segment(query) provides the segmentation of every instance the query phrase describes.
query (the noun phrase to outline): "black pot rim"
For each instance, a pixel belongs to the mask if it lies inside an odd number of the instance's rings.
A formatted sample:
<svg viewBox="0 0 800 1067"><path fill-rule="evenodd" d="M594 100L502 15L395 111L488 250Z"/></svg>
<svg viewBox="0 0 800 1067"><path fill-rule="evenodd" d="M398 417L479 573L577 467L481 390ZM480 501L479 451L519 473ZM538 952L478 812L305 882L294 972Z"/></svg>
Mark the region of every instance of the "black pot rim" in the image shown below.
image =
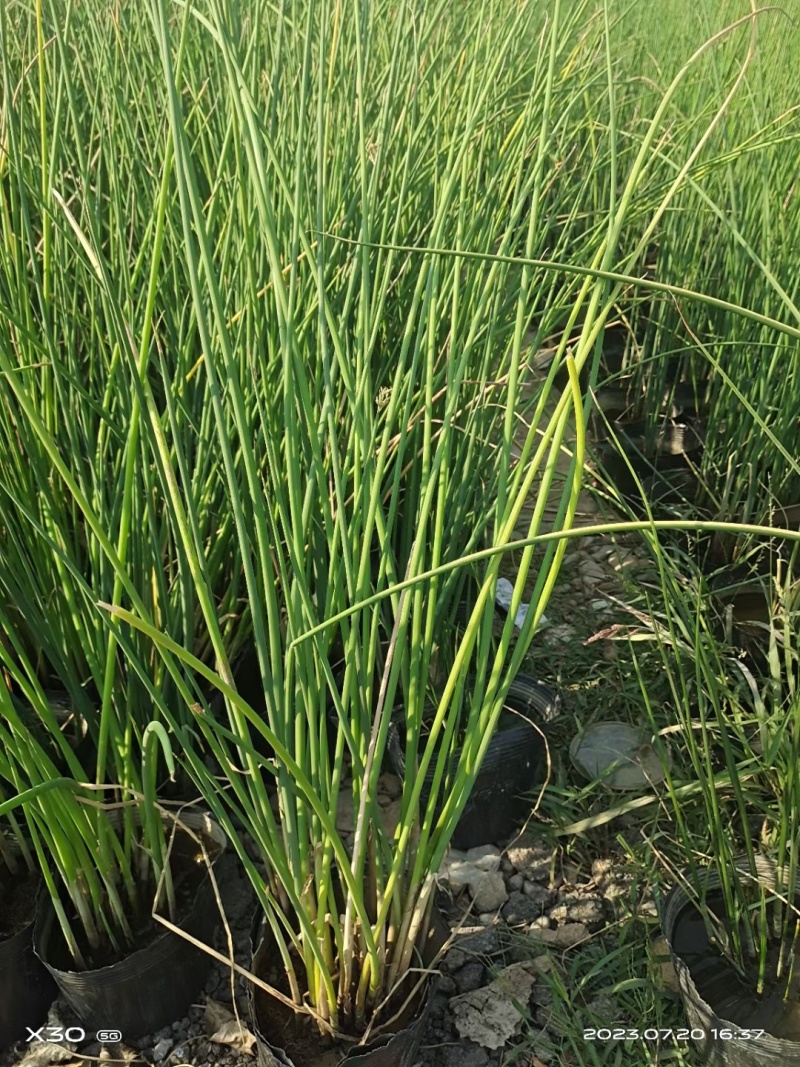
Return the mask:
<svg viewBox="0 0 800 1067"><path fill-rule="evenodd" d="M783 1067L787 1065L800 1065L800 1041L776 1037L766 1032L760 1038L745 1042L731 1042L713 1036L712 1029L729 1029L735 1031L747 1029L744 1025L722 1017L698 992L689 966L673 948L672 935L679 918L688 908L698 910L695 902L688 894L681 883L676 883L664 898L660 909L662 928L677 975L681 999L686 1012L709 1019L711 1030L707 1034L706 1047L717 1051L721 1055L713 1062L724 1063L727 1046L738 1046L737 1051L741 1056L737 1063L765 1064L771 1067ZM768 856L758 855L755 859L756 870L768 884L773 877L777 866ZM717 888L721 881L713 866L708 872L705 890ZM750 870L750 861L746 856L733 861L739 870ZM749 1060L747 1053L753 1053Z"/></svg>
<svg viewBox="0 0 800 1067"><path fill-rule="evenodd" d="M105 972L113 972L123 960L133 962L151 952L155 946L160 946L166 940L177 935L165 928L143 948L134 949L124 955L122 959L100 967L77 970L58 967L48 961L42 946L43 939L50 934L55 917L52 901L44 897L37 911L33 924L33 949L36 956L52 974L68 976L101 975ZM207 812L183 813L180 820L192 829L205 833L216 843L220 845L220 850L211 861L212 867L225 851L227 839L222 829ZM40 895L44 891L40 887Z"/></svg>

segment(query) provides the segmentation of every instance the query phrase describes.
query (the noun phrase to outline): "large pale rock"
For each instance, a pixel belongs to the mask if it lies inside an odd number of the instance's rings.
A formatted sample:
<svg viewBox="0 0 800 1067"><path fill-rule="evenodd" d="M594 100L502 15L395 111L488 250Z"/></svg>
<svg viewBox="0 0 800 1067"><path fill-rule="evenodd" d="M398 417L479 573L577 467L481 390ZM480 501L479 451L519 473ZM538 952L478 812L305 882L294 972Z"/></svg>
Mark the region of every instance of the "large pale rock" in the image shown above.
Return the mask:
<svg viewBox="0 0 800 1067"><path fill-rule="evenodd" d="M528 962L519 962L511 965L499 973L496 979L487 986L451 999L450 1005L456 1028L461 1037L467 1038L488 1049L501 1049L521 1029L524 1018L516 1004L524 1009L528 1003L536 980L536 972Z"/></svg>

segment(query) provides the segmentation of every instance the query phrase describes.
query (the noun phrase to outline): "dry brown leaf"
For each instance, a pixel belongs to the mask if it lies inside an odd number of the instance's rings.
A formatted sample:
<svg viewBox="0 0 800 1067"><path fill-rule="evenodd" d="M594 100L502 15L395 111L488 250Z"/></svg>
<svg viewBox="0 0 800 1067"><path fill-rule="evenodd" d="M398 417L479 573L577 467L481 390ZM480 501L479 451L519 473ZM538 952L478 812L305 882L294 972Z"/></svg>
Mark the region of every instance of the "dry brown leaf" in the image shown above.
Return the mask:
<svg viewBox="0 0 800 1067"><path fill-rule="evenodd" d="M60 1065L72 1067L76 1057L75 1051L68 1048L63 1045L44 1041L36 1043L30 1046L20 1063L20 1067L54 1067Z"/></svg>
<svg viewBox="0 0 800 1067"><path fill-rule="evenodd" d="M227 1006L210 998L206 998L205 1027L207 1036L211 1042L229 1046L244 1054L255 1055L256 1038L244 1024L238 1021L235 1016Z"/></svg>
<svg viewBox="0 0 800 1067"><path fill-rule="evenodd" d="M98 1058L100 1064L104 1067L150 1067L146 1060L135 1050L122 1043L114 1045L101 1047ZM86 1067L85 1061L83 1067Z"/></svg>

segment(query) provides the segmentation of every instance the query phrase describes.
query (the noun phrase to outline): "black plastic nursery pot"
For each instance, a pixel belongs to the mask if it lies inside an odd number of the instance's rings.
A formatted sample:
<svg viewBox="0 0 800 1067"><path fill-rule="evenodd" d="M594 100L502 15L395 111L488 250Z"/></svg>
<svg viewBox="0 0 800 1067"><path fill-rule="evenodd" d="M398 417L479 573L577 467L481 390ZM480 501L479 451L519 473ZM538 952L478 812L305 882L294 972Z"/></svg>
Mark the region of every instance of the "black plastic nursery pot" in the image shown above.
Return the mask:
<svg viewBox="0 0 800 1067"><path fill-rule="evenodd" d="M518 674L512 683L505 702L508 710L503 713L497 732L491 741L474 786L451 841L453 847L460 850L498 842L522 825L531 811L530 794L540 780L540 773L546 758L545 726L560 712L560 697L555 690L525 675Z"/></svg>
<svg viewBox="0 0 800 1067"><path fill-rule="evenodd" d="M323 1039L309 1017L301 1018L258 987L251 985L249 989L251 1023L256 1042L258 1067L415 1067L429 1016L431 1003L438 984L438 973L431 972L391 1030L364 1044L347 1047ZM253 948L251 971L256 977L265 978L269 973L270 961L279 959L271 933L262 915L258 913L254 919L251 941ZM429 934L428 945L422 954L424 964L430 965L449 932L438 912L434 912Z"/></svg>
<svg viewBox="0 0 800 1067"><path fill-rule="evenodd" d="M451 841L453 847L460 850L497 843L522 825L530 813L531 805L530 795L539 780L546 753L546 727L560 712L561 703L559 694L551 688L523 674L518 674L510 687L497 731L488 748L474 786ZM428 773L421 798L422 805L426 803L432 774ZM402 777L403 768L396 748L393 770ZM454 755L453 764L457 763L458 755Z"/></svg>
<svg viewBox="0 0 800 1067"><path fill-rule="evenodd" d="M50 975L33 952L33 911L35 896L31 896L31 919L6 937L0 936L0 1052L24 1037L28 1029L37 1030L45 1020L49 1008L57 994L57 987Z"/></svg>
<svg viewBox="0 0 800 1067"><path fill-rule="evenodd" d="M119 962L85 971L70 970L66 948L50 898L42 894L34 931L34 946L36 954L50 973L80 1023L89 1031L118 1031L124 1040L134 1039L157 1030L182 1017L202 988L212 962L211 956L179 934L165 929L141 948L133 951ZM200 879L195 896L178 925L184 933L205 944L211 944L220 920L218 905L211 880L206 872ZM220 827L205 813L183 813L180 820L188 829L201 836L213 865L225 849L226 839Z"/></svg>
<svg viewBox="0 0 800 1067"><path fill-rule="evenodd" d="M664 901L662 928L669 947L688 1024L685 1033L678 1036L693 1041L706 1064L712 1067L800 1067L800 1000L794 998L784 1005L781 996L759 997L755 991L755 975L751 986L740 978L731 964L711 945L698 909L685 891L676 885ZM757 872L763 886L774 886L775 868L766 858L756 857ZM707 890L710 894L722 884L719 875L713 871L708 877ZM742 871L750 871L747 860L739 860L735 866ZM775 1036L770 1029L794 1036Z"/></svg>

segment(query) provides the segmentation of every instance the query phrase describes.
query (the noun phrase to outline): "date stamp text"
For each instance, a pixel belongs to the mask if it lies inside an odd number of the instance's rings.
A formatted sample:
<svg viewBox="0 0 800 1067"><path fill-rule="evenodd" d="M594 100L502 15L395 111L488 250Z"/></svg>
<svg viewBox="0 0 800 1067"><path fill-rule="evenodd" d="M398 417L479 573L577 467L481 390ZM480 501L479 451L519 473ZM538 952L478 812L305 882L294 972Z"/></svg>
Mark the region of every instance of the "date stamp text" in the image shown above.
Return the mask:
<svg viewBox="0 0 800 1067"><path fill-rule="evenodd" d="M730 1041L742 1041L755 1040L763 1037L766 1032L762 1029L712 1028L707 1031L701 1028L665 1028L649 1027L645 1028L617 1027L585 1028L583 1032L584 1040L601 1042L612 1041L677 1042L704 1041L709 1037L715 1040Z"/></svg>

